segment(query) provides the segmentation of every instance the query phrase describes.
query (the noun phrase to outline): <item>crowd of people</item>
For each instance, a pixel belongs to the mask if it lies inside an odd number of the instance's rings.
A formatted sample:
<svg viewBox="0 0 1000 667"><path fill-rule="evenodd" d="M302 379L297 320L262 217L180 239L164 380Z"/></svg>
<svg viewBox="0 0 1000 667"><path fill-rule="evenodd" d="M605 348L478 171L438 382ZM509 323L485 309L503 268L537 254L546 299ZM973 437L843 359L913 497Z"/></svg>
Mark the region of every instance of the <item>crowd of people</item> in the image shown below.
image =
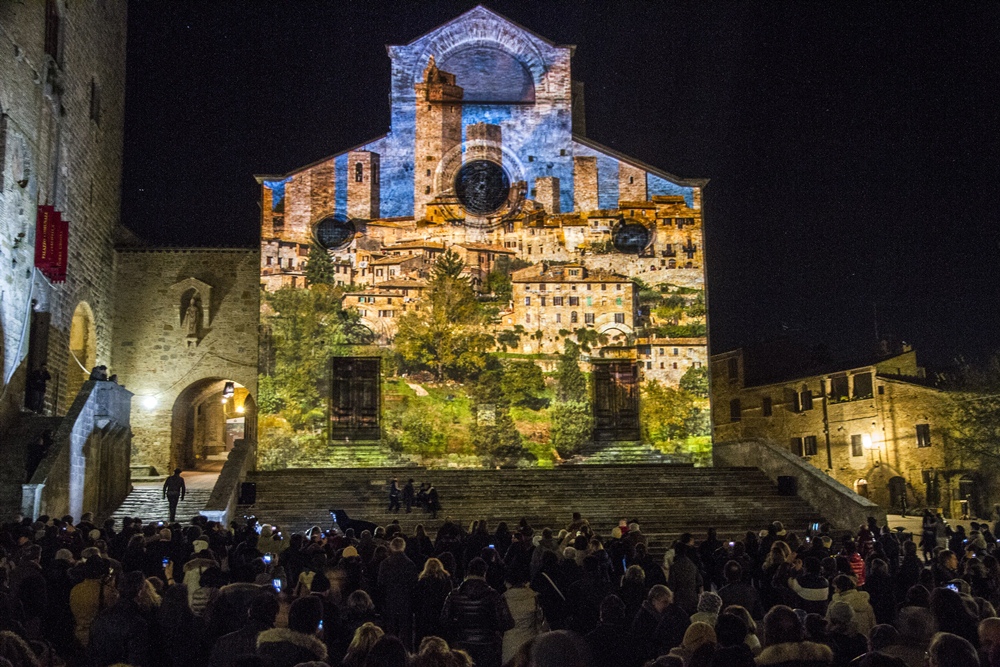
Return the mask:
<svg viewBox="0 0 1000 667"><path fill-rule="evenodd" d="M335 527L285 535L280 528L249 517L228 527L197 517L186 525L133 519L96 525L91 514L80 517L22 519L0 527L0 666L70 665L158 667L291 667L295 665L343 665L347 667L664 667L1000 667L1000 570L993 531L987 523L943 531L911 536L871 521L852 533L834 533L824 524L796 534L779 522L726 543L711 528L702 536L683 535L661 556L655 554L637 522L623 520L607 534L599 534L578 514L559 528L474 522L466 528L447 518L432 538L419 523L408 533L397 520L358 535Z"/></svg>

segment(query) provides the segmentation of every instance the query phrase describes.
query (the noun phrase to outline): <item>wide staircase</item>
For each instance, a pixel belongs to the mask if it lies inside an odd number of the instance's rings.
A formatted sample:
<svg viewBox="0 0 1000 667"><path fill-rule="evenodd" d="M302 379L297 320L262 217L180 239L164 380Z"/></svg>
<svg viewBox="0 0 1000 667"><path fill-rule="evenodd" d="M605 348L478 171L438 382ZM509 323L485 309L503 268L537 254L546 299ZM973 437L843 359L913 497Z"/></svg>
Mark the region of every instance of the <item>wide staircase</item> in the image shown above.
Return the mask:
<svg viewBox="0 0 1000 667"><path fill-rule="evenodd" d="M595 466L565 466L554 469L430 470L419 468L343 469L295 469L253 473L247 480L256 483L256 503L238 507L236 516L253 515L263 522L277 524L284 532L303 531L313 525L330 526L329 508L344 509L352 519L361 519L384 525L397 518L408 533L420 522L433 533L447 516L467 526L472 520L485 519L492 528L501 520L513 528L523 516L534 528L566 526L574 511L580 512L600 534L608 534L621 518L636 520L651 539L654 551L662 552L681 532L701 534L711 525L717 528L721 539L741 538L746 530L758 530L779 519L791 530L802 530L822 517L799 497L780 495L775 485L757 468L701 468L657 465ZM401 488L412 477L418 489L421 482L432 482L439 492L442 509L436 520L417 507L411 515L387 513L387 484L395 476Z"/></svg>
<svg viewBox="0 0 1000 667"><path fill-rule="evenodd" d="M111 517L120 523L124 517L141 518L144 522L159 521L167 521L169 517L169 510L167 502L163 497L161 485L136 485ZM186 523L203 510L211 494L211 489L192 489L187 491L183 500L179 501L176 516L176 520Z"/></svg>

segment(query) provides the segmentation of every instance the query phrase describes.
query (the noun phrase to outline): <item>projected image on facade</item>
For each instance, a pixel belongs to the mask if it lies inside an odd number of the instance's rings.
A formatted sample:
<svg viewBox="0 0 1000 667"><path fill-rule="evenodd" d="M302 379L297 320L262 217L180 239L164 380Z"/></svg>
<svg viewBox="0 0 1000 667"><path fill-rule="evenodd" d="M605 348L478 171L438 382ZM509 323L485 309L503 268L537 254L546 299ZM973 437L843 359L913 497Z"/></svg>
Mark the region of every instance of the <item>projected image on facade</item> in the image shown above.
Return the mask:
<svg viewBox="0 0 1000 667"><path fill-rule="evenodd" d="M708 450L707 358L700 180L683 180L615 153L584 136L581 86L570 80L571 47L555 45L480 6L409 44L392 47L392 128L385 136L289 174L258 177L262 188L260 459L264 467L323 465L354 450L425 465L548 465L561 460L612 455L624 447L696 459Z"/></svg>

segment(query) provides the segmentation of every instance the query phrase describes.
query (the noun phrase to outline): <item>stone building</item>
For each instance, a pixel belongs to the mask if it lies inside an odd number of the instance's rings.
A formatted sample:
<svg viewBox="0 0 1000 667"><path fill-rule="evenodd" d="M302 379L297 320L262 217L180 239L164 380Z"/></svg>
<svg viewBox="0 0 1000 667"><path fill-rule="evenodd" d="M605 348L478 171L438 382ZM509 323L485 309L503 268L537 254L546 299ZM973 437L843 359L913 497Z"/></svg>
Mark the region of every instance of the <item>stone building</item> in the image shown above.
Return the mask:
<svg viewBox="0 0 1000 667"><path fill-rule="evenodd" d="M568 339L582 344L583 365L594 372L595 439L636 440L643 380L655 380L675 386L688 369L707 362L702 195L706 180L681 178L617 152L585 136L582 86L572 80L573 46L555 44L480 5L416 39L387 49L391 63L390 126L386 134L287 173L257 175L262 194L260 278L264 327L286 288L303 288L310 254L318 244L333 260L331 284L338 298L375 336L377 346L354 341L359 350L339 348L324 373L334 378L332 366L370 369L371 374L334 387L325 405L312 394L301 402L304 415L326 413L329 434L347 423L369 423L368 435L386 426L394 438L416 421L397 414L401 407L435 399L432 393L381 398L380 387L396 387L398 378L379 379L382 371L441 378L444 364L415 362L435 355L412 354L406 363L375 364L370 357L391 353L401 318L422 307L429 291L412 285L428 285L435 261L446 252L456 253L482 307L483 337L496 343L485 353L542 355L536 360L550 369ZM310 430L290 425L303 421L289 409L277 408L270 421L285 429L280 437L261 429L262 451L292 440L310 446L324 427L317 416ZM460 449L469 443L471 413L450 419L449 447ZM290 366L263 372L280 392L302 380ZM652 345L678 352L667 361L651 354ZM522 434L535 439L548 437L547 423ZM326 386L320 371L315 370L309 386ZM470 388L456 385L446 396L465 396Z"/></svg>
<svg viewBox="0 0 1000 667"><path fill-rule="evenodd" d="M562 339L579 328L591 329L608 339L608 344L631 345L635 322L636 292L634 283L625 276L603 271L590 271L581 264L551 265L542 262L514 272L512 279L513 310L505 318L507 325L523 327L530 335L541 331L541 338L522 337L520 349L527 353L560 353L563 347Z"/></svg>
<svg viewBox="0 0 1000 667"><path fill-rule="evenodd" d="M256 416L259 303L259 253L254 249L202 249L123 247L118 250L115 289L119 302L114 321L115 368L121 381L133 392L132 429L134 434L132 460L134 466L151 466L161 473L179 465L189 470L215 454L226 454L236 437L252 437L256 431Z"/></svg>
<svg viewBox="0 0 1000 667"><path fill-rule="evenodd" d="M753 372L742 349L711 356L711 392L715 443L743 440L762 440L779 444L849 488L888 508L901 509L904 493L908 507L941 507L949 516L961 515L961 501L969 501L973 511L988 512L976 490L975 468L950 441L950 396L927 381L912 348L859 365L830 366L808 374Z"/></svg>
<svg viewBox="0 0 1000 667"><path fill-rule="evenodd" d="M65 414L94 364L112 364L113 248L119 224L124 104L126 8L124 3L69 3L62 0L0 3L0 225L0 341L2 360L0 383L0 424L10 425L23 402L27 372L46 362L52 378L47 385L44 408L48 414ZM64 282L54 282L35 267L37 211L47 203L68 222L68 248Z"/></svg>

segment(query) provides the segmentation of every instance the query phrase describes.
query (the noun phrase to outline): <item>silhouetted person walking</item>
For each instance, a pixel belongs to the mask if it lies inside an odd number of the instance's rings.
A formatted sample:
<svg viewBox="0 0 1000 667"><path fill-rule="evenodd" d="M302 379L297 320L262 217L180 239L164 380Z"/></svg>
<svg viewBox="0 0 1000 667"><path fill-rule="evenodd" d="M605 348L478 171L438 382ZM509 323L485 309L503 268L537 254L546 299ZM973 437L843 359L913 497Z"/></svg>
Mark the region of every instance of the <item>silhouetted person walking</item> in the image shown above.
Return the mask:
<svg viewBox="0 0 1000 667"><path fill-rule="evenodd" d="M181 475L181 468L175 468L174 474L166 479L163 486L163 496L167 499L169 508L169 519L171 522L175 521L176 511L179 500L183 499L186 493L186 488L185 483Z"/></svg>

